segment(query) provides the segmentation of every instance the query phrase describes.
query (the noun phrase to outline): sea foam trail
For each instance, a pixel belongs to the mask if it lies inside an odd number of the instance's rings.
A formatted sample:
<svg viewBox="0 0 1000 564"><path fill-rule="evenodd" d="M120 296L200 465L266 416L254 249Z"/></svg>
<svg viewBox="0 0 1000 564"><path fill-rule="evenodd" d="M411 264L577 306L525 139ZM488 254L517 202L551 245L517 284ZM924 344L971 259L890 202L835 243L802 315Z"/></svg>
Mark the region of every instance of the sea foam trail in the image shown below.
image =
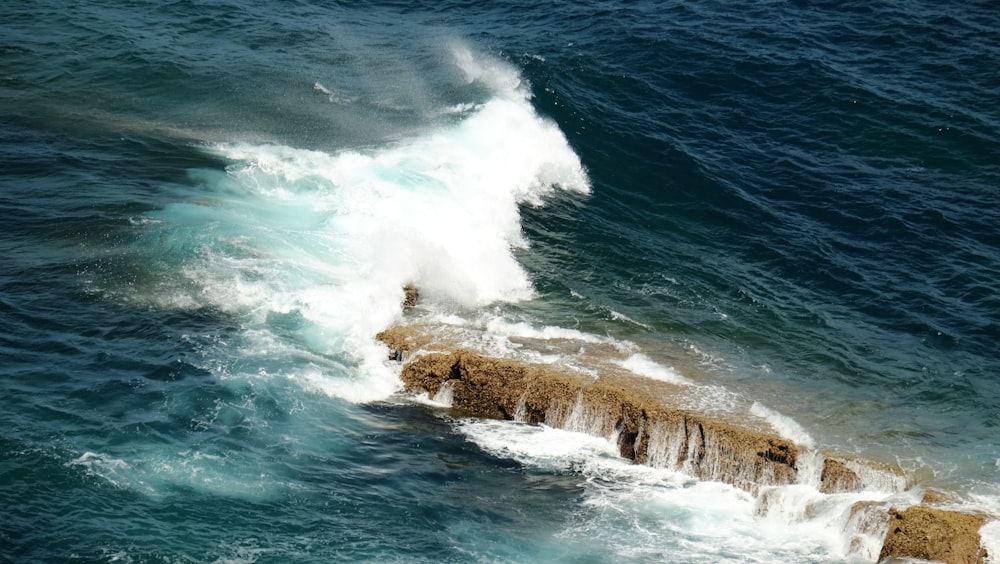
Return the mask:
<svg viewBox="0 0 1000 564"><path fill-rule="evenodd" d="M383 365L384 349L371 341L373 334L400 319L403 286L417 284L424 298L447 308L475 308L499 301L515 302L533 297L532 283L512 252L527 244L521 233L519 205L542 205L546 195L557 189L587 194L591 186L580 161L557 126L534 112L529 90L513 67L503 61L475 53L456 43L451 50L465 80L490 91L486 100L431 126L415 137L385 145L330 153L278 145L231 143L210 145L210 150L229 162L224 174L213 170L191 171L198 191L140 221L163 255L175 262L151 298L163 307L210 308L241 316L244 355L277 358L309 357L317 370L307 374L293 365L266 370L297 377L309 386L356 402L385 398L398 388L398 378Z"/></svg>

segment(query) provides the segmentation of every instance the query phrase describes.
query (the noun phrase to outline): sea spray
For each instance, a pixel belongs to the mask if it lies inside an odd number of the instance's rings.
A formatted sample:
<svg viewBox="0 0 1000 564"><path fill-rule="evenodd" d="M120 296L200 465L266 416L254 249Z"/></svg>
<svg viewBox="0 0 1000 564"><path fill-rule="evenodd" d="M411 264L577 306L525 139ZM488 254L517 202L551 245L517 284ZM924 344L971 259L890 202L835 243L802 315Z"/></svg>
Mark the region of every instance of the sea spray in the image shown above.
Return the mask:
<svg viewBox="0 0 1000 564"><path fill-rule="evenodd" d="M512 252L529 244L521 234L519 205L542 205L545 195L560 189L586 195L591 187L579 159L555 124L539 116L530 103L530 92L510 64L475 52L457 43L452 46L455 61L469 83L481 83L489 95L462 114L448 117L419 135L384 145L328 152L272 144L216 143L206 148L228 163L224 172L198 169L190 173L196 188L188 197L147 214L141 241L171 261L145 298L162 308L214 308L236 317L243 329L232 353L263 361L262 371L300 380L307 387L357 402L387 398L398 388L396 375L383 364L384 349L370 337L400 320L403 286L418 285L423 303L440 312L463 311L493 303L526 300L534 295L533 285ZM310 358L316 370L279 359Z"/></svg>
<svg viewBox="0 0 1000 564"><path fill-rule="evenodd" d="M754 402L750 409L750 414L763 418L782 436L805 448L810 449L815 447L815 443L811 436L796 422L790 418L781 414L774 410L764 406L758 402Z"/></svg>

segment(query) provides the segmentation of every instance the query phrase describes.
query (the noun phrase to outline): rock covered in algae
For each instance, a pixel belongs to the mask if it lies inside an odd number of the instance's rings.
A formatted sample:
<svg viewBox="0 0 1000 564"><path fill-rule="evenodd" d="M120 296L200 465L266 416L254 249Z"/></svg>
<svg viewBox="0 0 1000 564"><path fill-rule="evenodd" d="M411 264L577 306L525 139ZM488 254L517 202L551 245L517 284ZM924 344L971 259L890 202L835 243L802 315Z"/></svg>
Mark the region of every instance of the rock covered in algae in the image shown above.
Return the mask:
<svg viewBox="0 0 1000 564"><path fill-rule="evenodd" d="M979 530L987 521L986 517L981 515L951 511L918 505L903 510L889 509L890 521L888 530L879 559L896 558L913 558L944 562L948 564L980 564L986 561L986 550L980 547L981 540Z"/></svg>

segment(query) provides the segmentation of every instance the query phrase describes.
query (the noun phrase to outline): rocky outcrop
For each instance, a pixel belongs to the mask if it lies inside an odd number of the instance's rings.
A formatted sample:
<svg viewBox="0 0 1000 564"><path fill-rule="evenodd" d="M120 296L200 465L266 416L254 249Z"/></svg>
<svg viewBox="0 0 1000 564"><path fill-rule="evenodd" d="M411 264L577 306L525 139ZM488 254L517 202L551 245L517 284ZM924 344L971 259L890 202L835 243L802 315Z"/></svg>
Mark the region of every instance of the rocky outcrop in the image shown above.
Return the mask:
<svg viewBox="0 0 1000 564"><path fill-rule="evenodd" d="M986 560L986 551L980 545L980 529L988 520L981 515L950 511L924 506L913 506L903 510L889 509L890 518L888 530L879 559L896 558L912 558L944 562L948 564L983 564Z"/></svg>
<svg viewBox="0 0 1000 564"><path fill-rule="evenodd" d="M819 481L818 488L822 493L831 494L855 492L870 490L894 492L903 491L914 483L906 477L900 468L888 464L831 454L826 454L823 458L823 463Z"/></svg>
<svg viewBox="0 0 1000 564"><path fill-rule="evenodd" d="M820 490L824 493L837 493L858 491L863 487L860 478L856 472L848 467L843 461L832 458L826 458L824 464L820 479L821 486Z"/></svg>
<svg viewBox="0 0 1000 564"><path fill-rule="evenodd" d="M434 344L447 351L423 354L406 363L400 376L408 390L433 395L447 388L454 409L463 415L539 423L616 440L621 456L637 463L682 470L699 479L725 482L755 494L761 487L793 483L797 478L798 446L764 428L750 426L747 422L677 407L675 399L687 392L680 385L612 371L603 372L599 378L554 366L486 356L472 351L444 346L427 331L399 326L381 333L376 337L389 346L391 359L403 360L410 351L427 350ZM820 489L826 493L858 491L864 484L856 469L860 465L829 457L824 460Z"/></svg>
<svg viewBox="0 0 1000 564"><path fill-rule="evenodd" d="M466 350L451 353L433 353L418 357L405 365L401 377L407 389L435 394L445 386L450 390L454 410L465 415L546 424L556 427L585 432L615 440L622 456L635 462L682 469L701 479L727 482L754 493L762 486L791 483L795 480L797 447L785 439L742 428L721 419L668 407L661 398L673 391L676 385L647 379L616 376L595 379L557 368L486 357Z"/></svg>
<svg viewBox="0 0 1000 564"><path fill-rule="evenodd" d="M595 378L552 367L484 356L467 350L426 354L407 363L400 375L408 390L435 394L442 389L449 390L453 408L462 415L547 424L554 427L583 432L616 440L621 456L637 463L682 470L699 479L725 482L755 494L761 487L794 483L798 476L798 446L769 432L723 418L671 406L670 398L680 392L679 385L617 374L605 374ZM859 492L866 484L858 469L899 480L901 489L904 480L891 469L876 469L859 461L825 456L818 489L825 493ZM405 342L394 341L399 335L385 334L384 339L406 347L426 343L408 336Z"/></svg>
<svg viewBox="0 0 1000 564"><path fill-rule="evenodd" d="M467 335L449 336L450 327L431 331L426 328L396 327L376 336L390 347L390 357L405 362L400 375L407 390L433 396L446 392L457 415L532 422L608 438L616 443L622 456L637 463L680 470L700 479L727 483L757 495L768 486L797 483L804 463L798 446L748 418L687 408L682 399L692 386L638 376L603 364L599 370L580 371L557 365L490 356L458 346L469 341ZM980 549L979 529L987 520L982 516L919 505L899 511L877 503L862 502L855 507L848 526L863 533L850 542L862 545L865 535L876 540L885 536L880 559L918 558L948 562L983 562L985 552ZM828 494L854 492L873 487L880 491L901 491L910 485L899 470L847 457L821 456L818 490ZM942 496L930 495L930 503Z"/></svg>

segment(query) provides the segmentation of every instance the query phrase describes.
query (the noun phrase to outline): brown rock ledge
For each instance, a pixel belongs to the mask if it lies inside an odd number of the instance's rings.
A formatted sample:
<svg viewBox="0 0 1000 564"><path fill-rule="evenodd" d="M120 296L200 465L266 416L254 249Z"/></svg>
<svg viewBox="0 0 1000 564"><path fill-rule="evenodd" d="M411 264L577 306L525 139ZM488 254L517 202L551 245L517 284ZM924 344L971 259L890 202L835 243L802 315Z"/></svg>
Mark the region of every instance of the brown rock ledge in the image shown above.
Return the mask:
<svg viewBox="0 0 1000 564"><path fill-rule="evenodd" d="M720 419L667 407L658 398L660 393L672 391L673 385L652 380L614 376L596 379L548 367L486 357L466 350L450 353L432 353L420 356L405 364L401 377L407 389L435 394L446 385L450 388L453 408L463 415L539 423L616 439L621 456L637 463L655 462L657 466L680 468L701 479L726 482L751 492L757 492L761 486L792 483L795 479L797 447L788 440L741 428Z"/></svg>
<svg viewBox="0 0 1000 564"><path fill-rule="evenodd" d="M405 362L401 377L407 390L435 395L444 388L450 391L453 409L464 415L539 423L616 440L622 456L637 463L682 470L700 479L726 482L757 495L762 487L796 482L798 446L774 434L769 428L752 425L752 420L738 415L708 414L687 408L683 398L691 393L690 387L633 375L610 364L601 365L599 378L556 366L488 356L462 348L458 343L469 336L449 334L452 328L400 326L378 333L377 338L389 346L391 359ZM825 493L860 491L864 486L862 478L853 467L871 467L855 461L829 456L824 458L820 489ZM889 468L872 472L894 473Z"/></svg>
<svg viewBox="0 0 1000 564"><path fill-rule="evenodd" d="M447 334L454 329L401 326L384 331L375 337L390 347L390 358L404 362L401 377L407 391L435 395L446 390L450 395L453 409L460 415L540 423L615 440L622 456L636 463L681 470L701 480L722 481L758 496L763 487L796 482L800 451L795 444L748 420L678 407L677 397L687 393L683 385L647 378L601 366L599 376L554 365L492 357L458 346L466 337ZM879 559L918 558L954 563L983 563L986 552L980 548L979 528L988 520L984 516L915 505L903 511L866 505L867 509L858 512L857 519L868 513L865 529L878 528L890 521ZM819 488L825 493L861 491L872 475L899 481L900 488L910 485L898 470L850 458L824 456Z"/></svg>

